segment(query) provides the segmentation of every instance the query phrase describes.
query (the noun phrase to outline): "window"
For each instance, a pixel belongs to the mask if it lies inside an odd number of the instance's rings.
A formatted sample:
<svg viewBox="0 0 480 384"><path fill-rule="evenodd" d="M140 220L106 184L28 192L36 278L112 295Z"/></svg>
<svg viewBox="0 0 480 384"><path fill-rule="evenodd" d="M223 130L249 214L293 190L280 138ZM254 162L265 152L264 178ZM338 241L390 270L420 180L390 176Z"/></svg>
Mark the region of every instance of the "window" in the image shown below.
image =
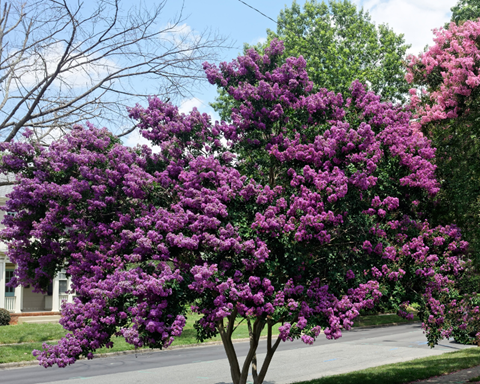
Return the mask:
<svg viewBox="0 0 480 384"><path fill-rule="evenodd" d="M5 296L7 297L11 297L15 296L15 292L14 294L15 289L12 287L5 286ZM12 269L7 269L6 272L6 283L10 282L14 275L14 270Z"/></svg>
<svg viewBox="0 0 480 384"><path fill-rule="evenodd" d="M68 285L67 280L59 280L59 293L61 294L65 294L68 289Z"/></svg>
<svg viewBox="0 0 480 384"><path fill-rule="evenodd" d="M59 278L59 292L61 295L66 293L66 292L68 289L68 281L65 270L63 269L59 272L58 276Z"/></svg>

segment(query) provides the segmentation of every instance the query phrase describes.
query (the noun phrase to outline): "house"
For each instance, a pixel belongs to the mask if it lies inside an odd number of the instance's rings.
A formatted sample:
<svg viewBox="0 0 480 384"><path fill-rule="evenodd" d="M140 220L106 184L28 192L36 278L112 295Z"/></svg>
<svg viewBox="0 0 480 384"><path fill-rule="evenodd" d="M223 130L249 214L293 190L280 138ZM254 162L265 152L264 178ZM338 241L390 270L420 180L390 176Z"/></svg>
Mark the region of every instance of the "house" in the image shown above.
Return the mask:
<svg viewBox="0 0 480 384"><path fill-rule="evenodd" d="M6 244L0 242L0 308L5 308L11 313L12 319L11 323L36 322L45 322L58 321L60 313L59 312L62 301L73 302L73 294L68 294L70 283L70 279L66 275L64 271L59 273L54 279L46 294L37 293L33 292L33 287L21 287L12 288L5 286L12 278L16 265L11 262L6 254L7 248ZM0 206L5 206L7 198L5 197L0 197ZM9 214L4 211L0 211L0 222L2 221L5 214ZM0 190L0 195L5 196L7 192ZM0 229L4 228L4 224L0 224Z"/></svg>

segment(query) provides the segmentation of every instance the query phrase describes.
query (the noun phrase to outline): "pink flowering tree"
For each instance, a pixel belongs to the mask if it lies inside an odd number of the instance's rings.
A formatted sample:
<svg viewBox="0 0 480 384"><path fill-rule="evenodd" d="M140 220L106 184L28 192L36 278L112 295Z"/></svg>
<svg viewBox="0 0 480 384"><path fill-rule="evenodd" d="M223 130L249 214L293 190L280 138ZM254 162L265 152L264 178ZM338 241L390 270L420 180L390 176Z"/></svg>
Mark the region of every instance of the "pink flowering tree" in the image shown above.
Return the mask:
<svg viewBox="0 0 480 384"><path fill-rule="evenodd" d="M421 303L424 323L437 325L428 335L432 345L442 336L444 312L440 302L468 263L463 257L466 246L455 226L430 227L424 207L439 190L432 161L435 152L427 139L410 128L410 113L383 102L356 81L346 98L323 89L313 94L303 58L290 58L280 65L284 44L274 39L262 56L253 50L229 64L204 65L208 79L234 97L239 106L231 111L231 123L216 122L195 110L185 115L172 105L153 97L146 108L137 105L129 111L145 138L161 148L156 154L147 147L127 148L105 129L78 126L67 136L45 149L26 142L3 143L2 171L17 173L17 182L5 209L18 214L6 216L3 239L9 243L8 255L18 266L13 284L30 284L42 292L60 269L65 267L77 295L72 304L63 303L61 324L70 332L57 344L35 352L43 366L72 364L81 355L91 359L96 348L112 345L112 336L121 336L136 347L166 348L181 334L189 308L202 316L196 326L200 341L220 333L235 384L245 384L251 367L255 384L262 384L273 356L282 341L301 339L310 345L321 335L333 340L349 329L361 311L391 298L399 302L399 315L410 317L403 309L412 300ZM250 330L250 349L243 363L238 361L231 335L239 321L246 321ZM262 363L255 359L261 331L267 332L267 355ZM274 335L274 325L280 324L278 335Z"/></svg>
<svg viewBox="0 0 480 384"><path fill-rule="evenodd" d="M460 227L465 238L470 244L469 251L476 264L480 264L480 160L478 156L480 149L480 134L478 130L480 91L480 20L456 24L452 22L446 27L435 31L434 45L418 57L411 56L409 60L407 80L415 86L411 91L415 122L414 128L429 138L437 149L436 157L437 173L438 179L442 181L442 188L437 198L437 204L432 207L432 222L439 224L454 222ZM479 289L474 270L471 270L468 277L472 283L451 291L445 303L456 337L463 341L476 339L472 335L479 331L478 299L476 293ZM466 329L470 335L464 335Z"/></svg>
<svg viewBox="0 0 480 384"><path fill-rule="evenodd" d="M438 197L440 202L433 210L435 221L439 223L456 222L461 228L465 239L469 241L472 254L478 265L480 261L480 204L479 194L480 184L480 160L478 156L480 149L480 135L478 129L478 121L480 117L480 60L480 21L467 21L459 25L451 22L447 29L442 28L435 31L434 45L418 57L411 56L409 60L407 80L417 87L411 89L412 99L416 120L414 124L416 129L426 135L437 149L436 159L438 179L442 181L442 191Z"/></svg>

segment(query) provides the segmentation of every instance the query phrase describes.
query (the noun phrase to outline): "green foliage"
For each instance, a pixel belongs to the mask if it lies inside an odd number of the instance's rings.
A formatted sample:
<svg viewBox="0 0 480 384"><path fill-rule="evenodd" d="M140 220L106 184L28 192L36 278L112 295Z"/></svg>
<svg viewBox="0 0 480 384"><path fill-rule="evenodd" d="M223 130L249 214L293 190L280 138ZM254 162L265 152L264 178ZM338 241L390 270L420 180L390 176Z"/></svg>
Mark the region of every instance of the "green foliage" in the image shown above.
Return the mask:
<svg viewBox="0 0 480 384"><path fill-rule="evenodd" d="M464 21L469 20L477 20L480 16L480 0L459 0L455 6L451 8L452 14L451 20L457 24Z"/></svg>
<svg viewBox="0 0 480 384"><path fill-rule="evenodd" d="M320 3L315 0L306 2L302 10L295 1L290 8L286 8L279 14L277 32L268 31L268 39L278 38L285 41L285 56L303 56L307 61L307 71L311 80L318 86L342 94L348 90L352 81L358 79L361 83L370 85L370 89L385 99L404 99L403 95L408 91L408 86L404 78L405 73L401 63L409 46L405 44L403 35L396 35L386 24L375 25L367 12L358 9L349 0L324 2Z"/></svg>
<svg viewBox="0 0 480 384"><path fill-rule="evenodd" d="M9 311L3 308L0 308L0 326L4 326L9 325L11 318Z"/></svg>
<svg viewBox="0 0 480 384"><path fill-rule="evenodd" d="M480 305L480 296L477 294L480 290L480 275L476 274L467 274L458 280L457 284L459 297L470 294L473 305ZM456 342L463 344L477 344L476 334L479 330L480 325L478 321L470 321L465 329L461 327L457 324L453 324L452 336Z"/></svg>
<svg viewBox="0 0 480 384"><path fill-rule="evenodd" d="M459 287L460 294L466 294L479 293L480 291L480 275L476 274L473 274L466 276L459 280L457 283L458 289Z"/></svg>
<svg viewBox="0 0 480 384"><path fill-rule="evenodd" d="M441 123L433 123L424 128L424 132L432 141L432 146L437 148L436 154L437 178L441 184L441 189L436 202L429 209L434 224L447 223L454 223L461 228L463 238L470 243L469 249L473 260L476 264L480 264L480 138L477 134L480 116L477 112ZM470 110L475 111L476 107Z"/></svg>

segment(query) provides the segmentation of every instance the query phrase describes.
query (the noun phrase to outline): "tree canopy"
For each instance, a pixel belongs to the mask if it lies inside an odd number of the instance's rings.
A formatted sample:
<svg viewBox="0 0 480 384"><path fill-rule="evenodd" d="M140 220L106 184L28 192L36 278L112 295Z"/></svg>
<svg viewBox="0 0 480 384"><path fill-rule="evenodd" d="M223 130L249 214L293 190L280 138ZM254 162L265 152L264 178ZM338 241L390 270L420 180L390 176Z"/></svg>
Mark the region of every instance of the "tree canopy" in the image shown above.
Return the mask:
<svg viewBox="0 0 480 384"><path fill-rule="evenodd" d="M402 64L406 51L409 47L405 42L402 34L397 34L385 24L376 25L372 22L369 14L348 0L339 1L319 2L315 0L307 0L302 8L294 1L291 7L287 7L278 15L277 32L268 30L268 40L276 38L284 41L285 47L284 57L296 57L303 56L307 63L306 69L310 78L318 88L325 88L333 92L345 94L354 80L358 80L385 100L402 100L407 93L408 86L404 78L405 72Z"/></svg>
<svg viewBox="0 0 480 384"><path fill-rule="evenodd" d="M452 14L451 20L457 24L469 20L476 21L480 16L480 0L459 0L455 6L451 8Z"/></svg>
<svg viewBox="0 0 480 384"><path fill-rule="evenodd" d="M145 138L160 146L161 153L153 153L148 147L126 148L108 130L76 126L70 134L46 148L27 142L2 143L1 171L17 173L17 181L6 208L16 216L6 216L2 238L7 241L9 258L18 265L12 284L29 284L42 291L61 268L66 268L77 295L73 304L63 303L61 324L70 332L57 344L36 352L43 366L65 366L103 346L112 346L112 335L121 335L134 346L168 347L183 330L188 305L202 316L196 326L199 340L221 334L234 384L245 384L251 365L254 384L262 384L271 360L281 341L300 339L311 345L323 330L325 337L335 339L350 328L360 312L385 300L397 300L400 315L409 316L404 310L409 301L419 302L431 346L452 331L445 319L450 290L469 264L464 255L467 246L456 226L432 227L424 209L439 190L432 162L435 152L427 139L410 127L411 113L384 101L355 81L346 96L315 88L307 73L307 61L301 57L284 59L284 47L281 41L272 40L261 55L254 49L230 63L204 65L208 80L223 89L240 104L231 111L230 122L214 122L196 110L184 115L173 105L151 97L148 107L136 106L129 111ZM243 365L239 363L231 337L238 316L251 325L250 348ZM252 364L263 328L268 328L267 354L261 369ZM280 323L278 338L272 338L273 324Z"/></svg>

